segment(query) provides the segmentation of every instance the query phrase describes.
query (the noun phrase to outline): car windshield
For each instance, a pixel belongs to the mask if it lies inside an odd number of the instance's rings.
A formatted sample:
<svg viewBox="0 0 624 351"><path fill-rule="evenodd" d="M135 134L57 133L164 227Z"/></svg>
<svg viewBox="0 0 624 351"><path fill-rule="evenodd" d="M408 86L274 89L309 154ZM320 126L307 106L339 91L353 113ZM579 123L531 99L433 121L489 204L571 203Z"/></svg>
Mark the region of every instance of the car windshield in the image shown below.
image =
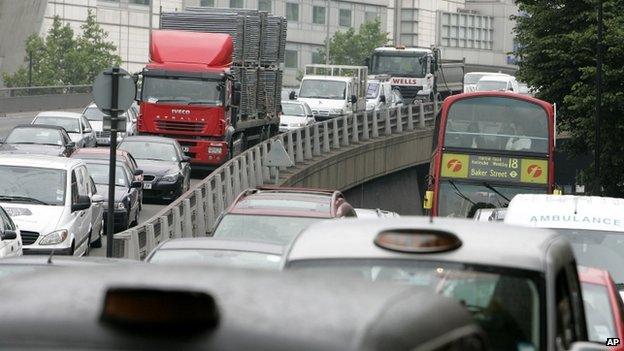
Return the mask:
<svg viewBox="0 0 624 351"><path fill-rule="evenodd" d="M385 54L376 53L373 58L371 74L388 74L392 76L421 78L425 76L426 63L423 60L425 53L408 52L404 53Z"/></svg>
<svg viewBox="0 0 624 351"><path fill-rule="evenodd" d="M370 82L367 85L366 99L374 99L378 96L380 85L380 84L376 82Z"/></svg>
<svg viewBox="0 0 624 351"><path fill-rule="evenodd" d="M104 113L100 111L97 107L93 106L89 106L91 107L86 108L83 114L84 114L86 118L90 121L102 121L105 115Z"/></svg>
<svg viewBox="0 0 624 351"><path fill-rule="evenodd" d="M549 129L547 112L539 105L513 98L497 97L473 97L456 101L450 107L447 118L444 142L446 147L495 150L500 151L519 151L548 154Z"/></svg>
<svg viewBox="0 0 624 351"><path fill-rule="evenodd" d="M196 249L162 249L156 251L150 259L149 263L166 264L201 264L209 265L242 267L272 269L276 270L280 268L281 256L277 255L265 253L230 250Z"/></svg>
<svg viewBox="0 0 624 351"><path fill-rule="evenodd" d="M170 143L139 141L124 141L119 145L119 149L129 152L134 158L136 160L144 159L145 160L170 161L180 161L174 144Z"/></svg>
<svg viewBox="0 0 624 351"><path fill-rule="evenodd" d="M65 201L66 181L66 170L31 167L0 165L0 202L10 201L27 203L40 202L51 205L64 205ZM10 209L5 208L10 215L15 215Z"/></svg>
<svg viewBox="0 0 624 351"><path fill-rule="evenodd" d="M582 293L587 323L589 340L595 342L604 343L604 341L617 334L614 323L613 312L609 298L607 287L602 285L582 282Z"/></svg>
<svg viewBox="0 0 624 351"><path fill-rule="evenodd" d="M287 103L283 103L282 106L283 111L283 115L304 117L306 116L306 112L304 106L300 104Z"/></svg>
<svg viewBox="0 0 624 351"><path fill-rule="evenodd" d="M295 237L295 236L309 225L323 219L321 218L291 217L279 216L254 215L227 214L222 218L214 232L214 237L219 238L247 240L263 242L282 245L288 245Z"/></svg>
<svg viewBox="0 0 624 351"><path fill-rule="evenodd" d="M485 81L481 80L477 83L476 90L479 91L503 91L507 90L507 82L503 81Z"/></svg>
<svg viewBox="0 0 624 351"><path fill-rule="evenodd" d="M539 193L545 194L548 190L544 187L527 187L504 185L491 185L496 191L487 187L483 184L444 180L440 181L438 202L439 206L439 215L443 216L465 218L472 218L477 210L483 208L496 208L507 207L509 200L518 194Z"/></svg>
<svg viewBox="0 0 624 351"><path fill-rule="evenodd" d="M171 102L187 104L201 104L221 106L222 102L220 85L223 84L219 81L212 81L197 79L173 77L154 77L148 76L143 78L142 95L142 100L149 102Z"/></svg>
<svg viewBox="0 0 624 351"><path fill-rule="evenodd" d="M486 75L487 74L466 74L464 78L464 83L467 84L477 84L480 79Z"/></svg>
<svg viewBox="0 0 624 351"><path fill-rule="evenodd" d="M27 127L29 128L14 128L6 138L5 143L10 144L28 144L51 145L55 145L62 146L62 140L60 131L55 129Z"/></svg>
<svg viewBox="0 0 624 351"><path fill-rule="evenodd" d="M109 168L108 164L96 163L87 163L87 168L95 184L108 185L109 183ZM123 167L117 166L115 171L116 179L116 186L128 187L129 183L126 172Z"/></svg>
<svg viewBox="0 0 624 351"><path fill-rule="evenodd" d="M340 100L345 99L346 93L346 82L342 81L321 80L311 79L303 79L299 93L299 98L335 99Z"/></svg>
<svg viewBox="0 0 624 351"><path fill-rule="evenodd" d="M68 133L80 133L80 120L77 118L60 117L52 116L38 116L33 122L33 124L46 125L51 125L63 127Z"/></svg>
<svg viewBox="0 0 624 351"><path fill-rule="evenodd" d="M575 256L578 264L583 266L599 268L610 272L614 281L619 284L624 283L624 270L621 269L624 267L624 232L599 231L576 229L552 229L565 235L572 244Z"/></svg>
<svg viewBox="0 0 624 351"><path fill-rule="evenodd" d="M326 276L348 275L376 282L388 282L414 286L428 287L440 294L459 300L473 315L475 319L488 334L491 350L537 350L541 349L540 336L541 314L545 306L542 302L540 284L528 277L527 273L506 270L500 273L494 273L490 267L468 266L464 265L414 260L380 259L328 259L324 260L308 260L294 261L288 264L288 269L315 271L323 272Z"/></svg>

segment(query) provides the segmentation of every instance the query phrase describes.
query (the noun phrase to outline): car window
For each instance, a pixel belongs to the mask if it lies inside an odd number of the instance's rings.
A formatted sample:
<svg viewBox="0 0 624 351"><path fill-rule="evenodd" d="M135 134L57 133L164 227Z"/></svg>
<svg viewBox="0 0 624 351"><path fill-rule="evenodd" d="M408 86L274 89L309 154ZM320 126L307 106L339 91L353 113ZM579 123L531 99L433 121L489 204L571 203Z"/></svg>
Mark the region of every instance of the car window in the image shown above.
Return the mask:
<svg viewBox="0 0 624 351"><path fill-rule="evenodd" d="M92 129L90 124L86 118L82 116L81 121L83 131L87 130L91 130Z"/></svg>
<svg viewBox="0 0 624 351"><path fill-rule="evenodd" d="M56 145L63 145L62 134L56 129L27 127L29 128L14 128L7 137L5 141L8 144L18 144L22 143L31 144Z"/></svg>
<svg viewBox="0 0 624 351"><path fill-rule="evenodd" d="M77 182L78 194L81 196L88 196L88 173L84 167L82 166L81 166L77 168L76 176L77 174Z"/></svg>
<svg viewBox="0 0 624 351"><path fill-rule="evenodd" d="M571 296L570 289L565 269L561 269L556 278L556 342L563 349L569 349L571 345L577 338L576 333L576 329L574 325L574 314L572 305L573 301Z"/></svg>
<svg viewBox="0 0 624 351"><path fill-rule="evenodd" d="M4 209L0 209L0 216L1 220L2 230L15 230L16 228L13 222L6 212L5 213Z"/></svg>
<svg viewBox="0 0 624 351"><path fill-rule="evenodd" d="M72 204L74 204L78 202L79 191L78 186L76 171L74 168L71 173L71 198Z"/></svg>

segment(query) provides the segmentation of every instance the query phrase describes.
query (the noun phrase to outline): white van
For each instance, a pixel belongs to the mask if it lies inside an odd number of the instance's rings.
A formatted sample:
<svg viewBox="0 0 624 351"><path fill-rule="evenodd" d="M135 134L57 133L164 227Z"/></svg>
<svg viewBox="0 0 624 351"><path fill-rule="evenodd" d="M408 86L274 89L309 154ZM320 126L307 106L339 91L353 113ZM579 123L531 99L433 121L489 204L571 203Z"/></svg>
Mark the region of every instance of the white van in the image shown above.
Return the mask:
<svg viewBox="0 0 624 351"><path fill-rule="evenodd" d="M19 228L23 247L24 254L49 254L53 252L57 255L85 255L89 253L90 243L97 240L96 236L100 234L98 230L93 228L92 218L94 210L93 202L102 202L104 197L92 193L92 181L84 162L78 159L35 155L0 155L0 204Z"/></svg>
<svg viewBox="0 0 624 351"><path fill-rule="evenodd" d="M514 196L509 205L503 223L508 224L542 228L550 228L567 235L573 246L575 256L579 265L604 269L610 272L616 284L624 284L624 199L601 197L562 195L531 195L523 194Z"/></svg>
<svg viewBox="0 0 624 351"><path fill-rule="evenodd" d="M398 89L393 88L389 80L370 79L367 84L366 101L366 110L371 111L377 109L398 107L404 104L402 96Z"/></svg>
<svg viewBox="0 0 624 351"><path fill-rule="evenodd" d="M480 78L476 85L475 91L503 91L518 92L520 88L518 83L515 77L507 75L487 75Z"/></svg>
<svg viewBox="0 0 624 351"><path fill-rule="evenodd" d="M486 76L497 76L510 77L510 75L502 73L484 72L469 72L464 75L464 93L475 92L478 81L482 78Z"/></svg>

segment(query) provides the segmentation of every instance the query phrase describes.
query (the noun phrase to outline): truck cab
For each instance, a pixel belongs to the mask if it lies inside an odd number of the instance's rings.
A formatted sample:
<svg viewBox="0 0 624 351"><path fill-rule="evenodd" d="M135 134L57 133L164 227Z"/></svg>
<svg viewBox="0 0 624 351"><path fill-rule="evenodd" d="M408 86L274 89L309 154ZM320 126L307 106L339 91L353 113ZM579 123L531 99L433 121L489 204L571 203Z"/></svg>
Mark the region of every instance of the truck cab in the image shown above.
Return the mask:
<svg viewBox="0 0 624 351"><path fill-rule="evenodd" d="M367 71L366 67L354 66L316 65L308 65L306 68L306 73L301 82L298 98L292 91L290 95L291 100L296 99L305 102L309 105L316 120L323 120L342 116L352 112L358 112L366 110L366 89Z"/></svg>

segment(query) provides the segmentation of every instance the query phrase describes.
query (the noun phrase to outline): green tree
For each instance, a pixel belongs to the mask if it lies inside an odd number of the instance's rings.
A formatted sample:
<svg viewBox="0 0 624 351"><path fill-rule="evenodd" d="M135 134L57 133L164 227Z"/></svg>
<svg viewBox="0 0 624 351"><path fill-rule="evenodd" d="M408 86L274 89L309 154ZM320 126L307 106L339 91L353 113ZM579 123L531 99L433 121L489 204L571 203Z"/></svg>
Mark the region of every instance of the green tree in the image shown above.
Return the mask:
<svg viewBox="0 0 624 351"><path fill-rule="evenodd" d="M343 32L337 31L330 40L329 50L330 52L330 64L353 65L359 66L364 64L366 58L370 57L376 47L383 46L389 42L389 37L388 33L381 30L381 23L378 19L363 23L357 32L352 27ZM326 48L318 49L322 62L325 62L325 54Z"/></svg>
<svg viewBox="0 0 624 351"><path fill-rule="evenodd" d="M91 84L98 73L107 67L121 63L121 58L115 54L116 49L114 45L106 40L108 35L97 23L94 13L89 11L86 21L81 27L83 34L75 38L74 33L69 24L63 24L59 16L55 16L52 24L44 40L36 34L31 35L26 41L26 51L25 64L13 74L3 74L4 83L9 87L19 87L28 86L29 56L32 56L32 82L34 86L61 85Z"/></svg>
<svg viewBox="0 0 624 351"><path fill-rule="evenodd" d="M570 151L579 154L594 151L595 101L595 76L597 37L597 2L593 0L551 0L547 1L517 0L522 15L516 18L517 24L516 31L519 48L516 53L519 59L519 78L538 90L537 97L558 104L558 129L571 135ZM603 93L603 108L601 134L601 169L600 182L606 195L624 197L624 145L621 141L624 130L624 121L622 114L624 107L624 69L622 62L624 51L624 14L620 11L624 0L604 0L605 22ZM595 180L592 166L582 174L586 184L592 188Z"/></svg>

